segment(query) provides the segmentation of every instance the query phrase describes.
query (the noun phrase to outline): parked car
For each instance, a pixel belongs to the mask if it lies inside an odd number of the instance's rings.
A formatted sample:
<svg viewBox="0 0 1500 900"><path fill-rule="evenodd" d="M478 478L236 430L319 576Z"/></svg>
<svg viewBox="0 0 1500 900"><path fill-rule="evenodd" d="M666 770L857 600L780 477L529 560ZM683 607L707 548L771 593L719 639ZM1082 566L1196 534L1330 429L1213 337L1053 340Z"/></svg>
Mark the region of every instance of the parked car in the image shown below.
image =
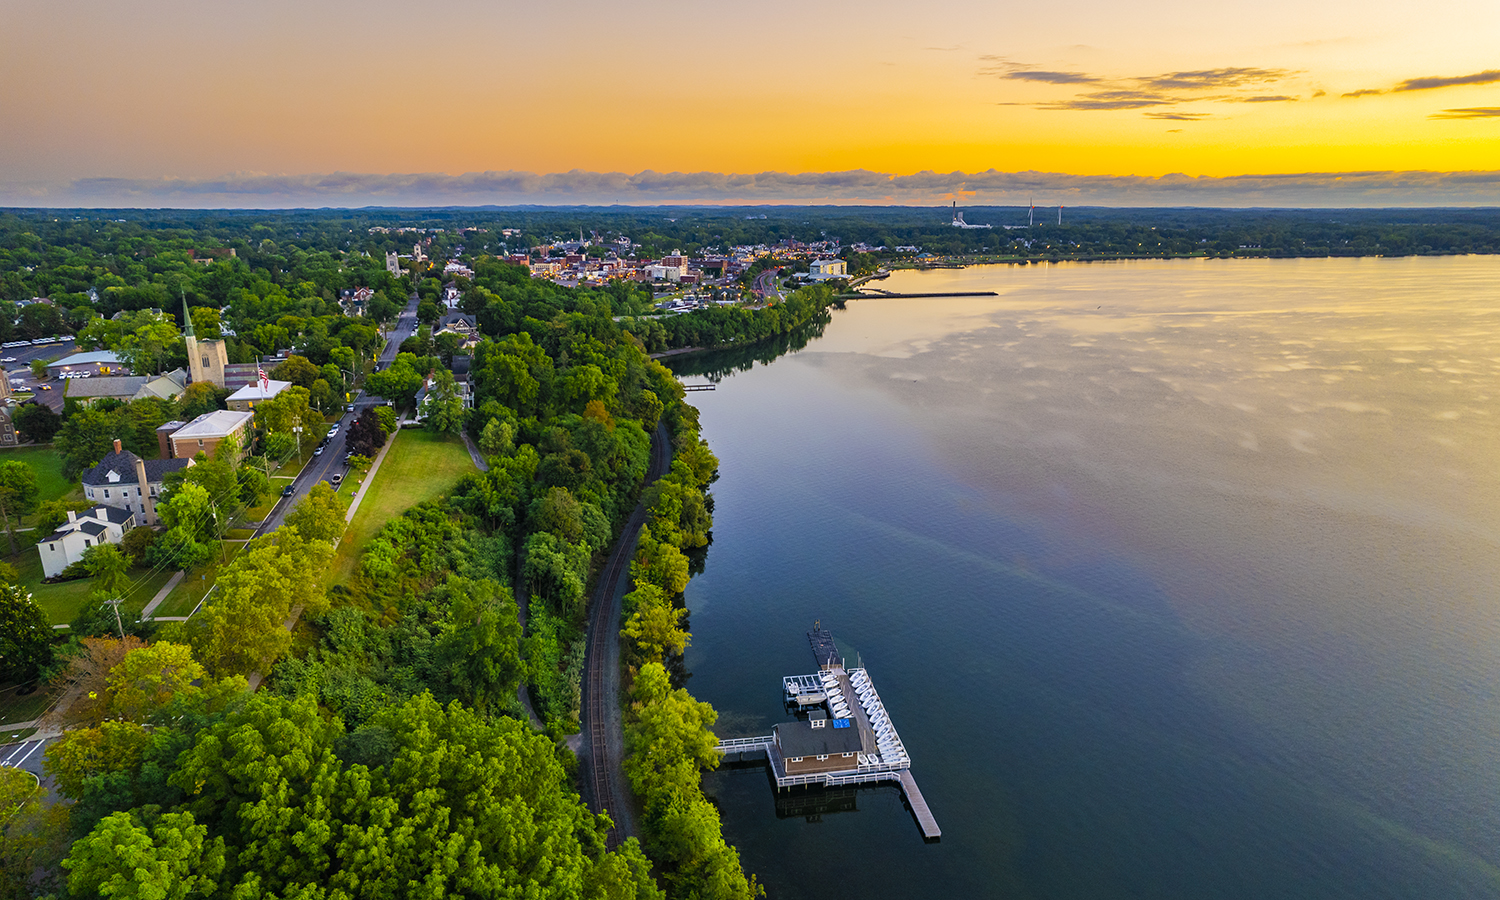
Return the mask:
<svg viewBox="0 0 1500 900"><path fill-rule="evenodd" d="M289 484L283 489L282 494L283 497L292 496L296 491L295 484Z"/></svg>
<svg viewBox="0 0 1500 900"><path fill-rule="evenodd" d="M8 356L6 357L0 358L0 362L8 363L17 361L17 358L12 356Z"/></svg>
<svg viewBox="0 0 1500 900"><path fill-rule="evenodd" d="M314 449L314 456L320 456L324 451L324 446L320 445Z"/></svg>
<svg viewBox="0 0 1500 900"><path fill-rule="evenodd" d="M335 487L339 485L343 479L343 475L341 473L337 473L331 476L331 482Z"/></svg>
<svg viewBox="0 0 1500 900"><path fill-rule="evenodd" d="M351 403L346 405L345 408L345 412L355 412L355 405Z"/></svg>

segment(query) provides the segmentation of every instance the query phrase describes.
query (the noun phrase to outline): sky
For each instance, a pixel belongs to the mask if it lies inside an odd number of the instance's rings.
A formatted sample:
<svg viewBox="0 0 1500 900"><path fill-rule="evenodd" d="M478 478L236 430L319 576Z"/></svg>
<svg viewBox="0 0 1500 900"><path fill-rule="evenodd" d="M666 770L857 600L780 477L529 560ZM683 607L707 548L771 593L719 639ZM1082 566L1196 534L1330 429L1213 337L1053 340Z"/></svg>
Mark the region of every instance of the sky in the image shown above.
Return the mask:
<svg viewBox="0 0 1500 900"><path fill-rule="evenodd" d="M0 0L0 204L35 206L333 206L489 203L816 202L1023 202L1122 205L1500 205L1500 4L1490 0L1436 0L1420 7L1395 0L1267 0L1254 4L1077 1L1066 5L965 0L922 5L885 0L753 0L732 4L652 0L522 5L491 0L227 3L220 0Z"/></svg>

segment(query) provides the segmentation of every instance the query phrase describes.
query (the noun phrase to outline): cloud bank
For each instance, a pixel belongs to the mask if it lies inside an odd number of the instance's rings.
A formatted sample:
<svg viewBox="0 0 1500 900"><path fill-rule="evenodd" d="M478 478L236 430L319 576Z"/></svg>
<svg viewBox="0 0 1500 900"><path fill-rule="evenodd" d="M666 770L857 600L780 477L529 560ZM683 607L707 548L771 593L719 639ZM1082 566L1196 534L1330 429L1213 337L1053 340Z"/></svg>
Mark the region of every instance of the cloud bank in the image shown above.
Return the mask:
<svg viewBox="0 0 1500 900"><path fill-rule="evenodd" d="M1037 172L1005 172L992 169L975 173L925 171L904 176L862 170L816 173L606 173L579 171L549 174L509 171L470 173L277 175L245 173L213 178L92 178L52 184L0 184L0 205L59 208L93 207L255 208L401 206L541 205L784 204L923 205L955 200L975 205L1023 205L1031 199L1048 204L1116 206L1335 207L1432 206L1500 206L1500 170L1459 172L1383 171L1249 175L1214 177L1175 174L1160 176L1095 176ZM1456 114L1486 116L1491 110L1452 110Z"/></svg>

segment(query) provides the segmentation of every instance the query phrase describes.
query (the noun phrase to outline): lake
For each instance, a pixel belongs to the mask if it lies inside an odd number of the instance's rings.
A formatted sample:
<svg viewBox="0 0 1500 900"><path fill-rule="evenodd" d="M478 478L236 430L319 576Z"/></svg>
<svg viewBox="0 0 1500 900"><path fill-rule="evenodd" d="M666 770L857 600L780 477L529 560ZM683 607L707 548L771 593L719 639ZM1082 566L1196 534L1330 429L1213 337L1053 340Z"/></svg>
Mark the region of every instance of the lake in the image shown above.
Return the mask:
<svg viewBox="0 0 1500 900"><path fill-rule="evenodd" d="M890 291L996 290L999 297L853 300L800 350L721 378L716 391L689 395L721 465L706 569L690 583L689 690L720 710L720 736L763 734L781 720L780 677L815 669L804 633L819 619L870 672L912 759L912 770L944 834L926 845L895 788L778 796L762 768L735 768L705 776L730 840L773 897L1261 898L1500 897L1500 257L1093 263L902 272L876 285ZM674 362L691 382L723 360L704 354Z"/></svg>

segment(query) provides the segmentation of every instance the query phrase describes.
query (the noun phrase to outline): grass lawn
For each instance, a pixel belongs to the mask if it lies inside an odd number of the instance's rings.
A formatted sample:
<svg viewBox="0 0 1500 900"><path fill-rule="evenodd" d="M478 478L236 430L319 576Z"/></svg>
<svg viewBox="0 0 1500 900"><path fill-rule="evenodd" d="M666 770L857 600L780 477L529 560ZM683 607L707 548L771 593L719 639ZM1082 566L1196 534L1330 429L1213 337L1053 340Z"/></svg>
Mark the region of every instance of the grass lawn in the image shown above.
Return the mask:
<svg viewBox="0 0 1500 900"><path fill-rule="evenodd" d="M28 694L20 693L24 686L6 683L0 690L0 742L10 742L4 737L15 730L7 730L4 726L14 723L31 721L45 712L54 697L53 692L42 686Z"/></svg>
<svg viewBox="0 0 1500 900"><path fill-rule="evenodd" d="M86 603L93 588L91 579L86 578L58 584L42 584L43 573L40 556L34 546L5 561L16 567L22 585L31 591L34 600L47 615L52 624L65 624L71 621ZM152 572L150 568L132 568L129 573L133 588L127 593L122 610L123 616L142 609L171 576L171 571Z"/></svg>
<svg viewBox="0 0 1500 900"><path fill-rule="evenodd" d="M206 595L215 583L221 564L220 560L216 560L208 565L190 570L185 577L154 612L154 616L163 617L189 616L202 598ZM237 542L223 542L224 553L220 557L225 561L232 561L245 545Z"/></svg>
<svg viewBox="0 0 1500 900"><path fill-rule="evenodd" d="M475 471L473 463L461 439L456 436L441 436L414 429L403 429L392 436L395 443L389 450L346 533L333 562L331 584L346 581L353 572L359 554L370 537L387 522L409 508L436 497L448 490L464 475Z"/></svg>
<svg viewBox="0 0 1500 900"><path fill-rule="evenodd" d="M30 466L36 476L39 490L38 503L62 499L83 501L82 486L68 481L62 475L62 461L59 453L50 447L20 447L0 451L0 461L21 461ZM28 526L34 517L27 517Z"/></svg>

